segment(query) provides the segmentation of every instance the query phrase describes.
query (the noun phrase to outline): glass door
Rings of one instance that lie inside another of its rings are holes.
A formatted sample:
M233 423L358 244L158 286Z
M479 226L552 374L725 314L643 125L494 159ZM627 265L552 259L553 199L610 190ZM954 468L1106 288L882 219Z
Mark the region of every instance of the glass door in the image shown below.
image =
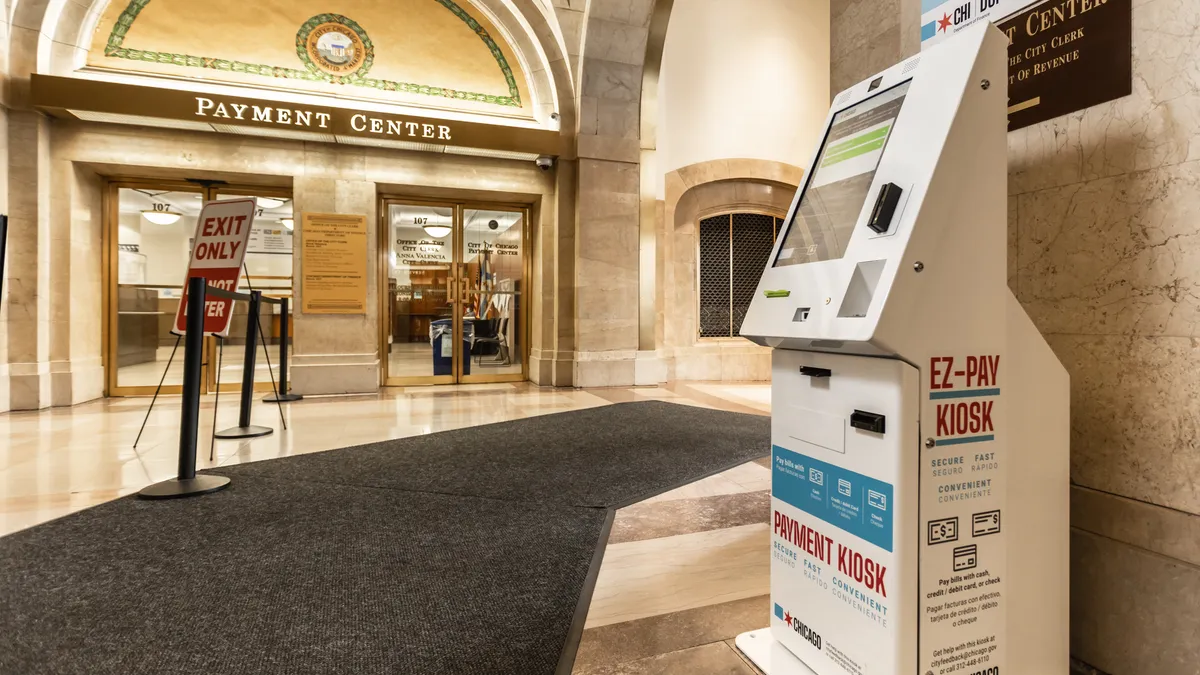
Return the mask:
M243 270L238 283L238 291L245 293L256 289L271 298L293 298L293 243L294 221L293 205L290 191L261 188L237 188L219 185L213 192L212 199L254 198L258 206L246 251ZM260 309L261 336L256 346L254 387L255 391L272 391L272 379L277 385L280 381L281 305L264 302ZM230 331L220 358L220 386L222 392L240 390L245 356L245 341L249 304L238 300L234 305ZM216 367L210 369L209 390L216 388ZM289 351L294 322L289 316ZM294 315L295 307L289 305L289 314ZM216 349L215 337L209 349Z
M460 382L484 382L517 381L525 379L525 355L526 334L524 316L526 211L522 209L478 206L463 208L461 266L459 318L465 338L464 357L460 372Z
M528 209L521 207L385 199L382 212L385 260L383 266L383 348L386 385L397 385L521 381L527 378L527 327L525 301L527 270Z
M273 298L292 295L292 206L290 192L259 188L206 187L191 183L124 181L109 183L106 235L107 264L105 337L107 390L110 396L150 395L162 381L162 393L175 394L182 392L183 344L171 359L177 339L171 330L181 297L182 285L191 254L191 243L199 213L206 199L255 197L259 205L238 288L243 292L254 288ZM236 302L230 331L221 356L221 392L240 390L245 347L247 303ZM268 344L269 354L259 344L256 359L255 390L270 391L272 375L279 382L279 306L264 303L260 320ZM216 338L205 340L203 380L209 393L215 389L218 354Z
M463 351L460 328L453 307L458 301L457 254L459 209L456 205L385 200L381 232L386 238L383 287L383 342L385 385L454 383Z
M182 286L190 255L189 245L205 195L200 185L139 183L112 184L109 192L106 249L108 261L106 336L106 373L109 396L153 394L161 380L164 393L180 393L182 387L183 361L182 341L172 360L171 356L177 341L171 331L182 293Z

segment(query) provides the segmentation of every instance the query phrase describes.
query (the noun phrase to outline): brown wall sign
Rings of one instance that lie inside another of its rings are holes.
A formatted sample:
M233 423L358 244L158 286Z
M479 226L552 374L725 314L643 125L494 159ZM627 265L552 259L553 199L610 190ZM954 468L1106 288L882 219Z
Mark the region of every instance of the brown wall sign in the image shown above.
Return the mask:
M1009 38L1009 131L1015 130L1049 119L1132 94L1132 41L1131 0L1050 0L1011 17L997 25Z
M267 129L285 129L339 136L351 136L560 156L561 138L559 133L550 130L393 114L342 107L323 106L203 93L83 79L35 74L32 78L33 101L35 106L57 116L74 118L72 111L87 111Z

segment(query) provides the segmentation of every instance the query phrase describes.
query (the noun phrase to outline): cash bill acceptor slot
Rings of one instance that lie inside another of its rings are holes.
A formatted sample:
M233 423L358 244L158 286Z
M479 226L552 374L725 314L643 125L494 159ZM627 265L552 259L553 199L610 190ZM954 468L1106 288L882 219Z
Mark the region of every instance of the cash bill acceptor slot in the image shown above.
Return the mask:
M768 675L1065 675L1068 671L1068 375L1007 287L1007 39L997 28L984 22L837 95L823 135L741 328L742 335L772 348L772 444L771 593L769 627L740 635L735 644Z

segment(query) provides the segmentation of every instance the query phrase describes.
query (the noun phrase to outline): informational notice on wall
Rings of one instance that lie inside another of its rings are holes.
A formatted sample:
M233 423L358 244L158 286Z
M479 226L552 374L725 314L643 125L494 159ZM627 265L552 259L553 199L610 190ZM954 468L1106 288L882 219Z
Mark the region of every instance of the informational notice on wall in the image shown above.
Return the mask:
M999 28L1009 37L1009 131L1014 130L1132 94L1132 0L1053 0L1031 8L998 24Z
M368 229L366 217L361 215L321 214L305 213L301 227L301 290L302 312L308 314L366 314L368 279Z
M277 221L258 221L252 228L248 245L248 252L260 254L274 254L291 255L293 248L293 233Z
M184 335L186 328L187 285L191 277L203 277L208 285L235 292L254 221L256 204L254 199L235 199L222 201L211 201L205 204L200 213L192 241L190 264L183 285L183 297L179 304L172 331L177 335ZM233 299L207 297L205 305L204 333L223 336L227 334L232 317Z

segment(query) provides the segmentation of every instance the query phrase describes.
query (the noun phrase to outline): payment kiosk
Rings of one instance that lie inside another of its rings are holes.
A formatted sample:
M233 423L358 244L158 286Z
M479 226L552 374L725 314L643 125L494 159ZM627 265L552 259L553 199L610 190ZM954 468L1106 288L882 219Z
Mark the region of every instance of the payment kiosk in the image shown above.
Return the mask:
M1065 675L1068 671L1068 377L1007 286L1007 39L991 24L982 23L837 95L821 140L742 327L742 335L772 348L772 465L771 606L770 627L738 636L736 645L768 675Z

